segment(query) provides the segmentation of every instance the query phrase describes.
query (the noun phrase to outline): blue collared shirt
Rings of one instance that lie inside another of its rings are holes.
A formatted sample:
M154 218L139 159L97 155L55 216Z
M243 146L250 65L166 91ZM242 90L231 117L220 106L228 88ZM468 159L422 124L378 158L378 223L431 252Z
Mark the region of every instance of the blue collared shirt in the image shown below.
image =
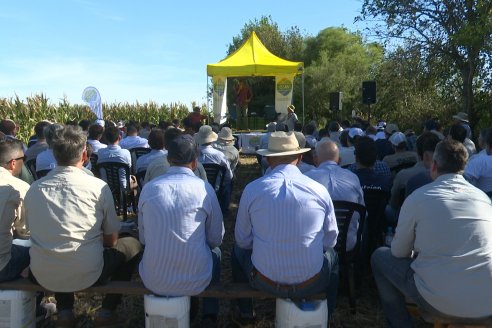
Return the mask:
M212 276L212 264L211 249L221 245L224 230L222 214L215 192L210 184L196 177L189 168L171 166L166 174L151 181L145 185L140 196L139 205L139 233L140 241L146 245L142 261L139 266L139 271L145 286L157 294L170 296L195 295L203 291L210 283Z
M142 147L145 148L149 148L148 141L147 139L137 136L127 136L121 140L120 143L121 148L130 150L129 149Z
M364 205L363 192L361 188L359 179L355 174L348 170L340 167L336 162L330 161L325 161L319 165L319 167L304 174L326 187L332 200L342 200ZM346 250L352 250L356 244L359 216L356 212L351 220L347 236Z
M130 153L127 149L123 149L118 145L109 145L105 148L103 148L98 151L98 159L97 164L102 163L114 162L127 164L131 169L131 157ZM126 188L126 176L122 168L120 174L120 182L122 187ZM104 180L104 175L103 178Z
M296 166L283 164L275 167L270 174L260 178L248 184L244 190L241 198L236 221L235 232L235 240L239 247L246 249L252 249L252 261L254 265L262 274L279 283L286 284L294 284L302 282L312 277L320 271L323 261L323 252L336 244L338 230L332 202L326 188L317 182L303 175Z
M214 148L210 145L206 146L199 146L200 153L198 157L198 161L203 164L209 163L213 163L221 165L226 167L225 183L230 183L231 179L232 181L233 174L229 164L229 162L223 152Z
M136 172L142 171L147 169L149 165L154 159L162 157L167 155L167 150L163 150L153 149L147 154L143 155L139 157L136 163Z
M57 165L56 159L54 158L53 151L50 147L44 151L38 154L36 158L36 171L46 170L50 170L56 167Z

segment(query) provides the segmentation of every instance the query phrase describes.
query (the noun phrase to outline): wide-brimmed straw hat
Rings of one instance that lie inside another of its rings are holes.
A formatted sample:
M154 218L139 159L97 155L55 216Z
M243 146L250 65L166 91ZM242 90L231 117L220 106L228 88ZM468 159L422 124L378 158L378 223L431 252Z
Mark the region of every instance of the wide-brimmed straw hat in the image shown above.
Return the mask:
M264 156L283 156L299 154L304 153L310 151L310 148L300 148L296 137L293 132L288 132L278 131L272 133L269 138L268 149L261 149L257 150L257 154Z
M196 142L200 145L213 142L217 140L218 137L216 133L212 130L211 126L207 125L202 125L199 130L194 136Z
M289 105L287 109L292 111L293 113L295 111L295 107L292 103L291 105Z
M468 114L467 114L463 112L460 112L455 115L453 115L453 119L455 119L466 123L470 122L468 120Z
M220 131L218 135L218 139L223 140L221 141L226 141L230 142L235 140L234 135L233 137L232 130L228 127L223 127Z

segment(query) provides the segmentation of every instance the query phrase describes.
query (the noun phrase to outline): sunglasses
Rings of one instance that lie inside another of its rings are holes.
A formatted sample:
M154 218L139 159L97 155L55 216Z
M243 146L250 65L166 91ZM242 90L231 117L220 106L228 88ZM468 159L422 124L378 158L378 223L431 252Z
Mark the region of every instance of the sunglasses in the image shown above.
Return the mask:
M26 158L25 154L24 156L17 158L11 159L11 160L6 163L8 163L15 160L16 161L23 160L25 163Z

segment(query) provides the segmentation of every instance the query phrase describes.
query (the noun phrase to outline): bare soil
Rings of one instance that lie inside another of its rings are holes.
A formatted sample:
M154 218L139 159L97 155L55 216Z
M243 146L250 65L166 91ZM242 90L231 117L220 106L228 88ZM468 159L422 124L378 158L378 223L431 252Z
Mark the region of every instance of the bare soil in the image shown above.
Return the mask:
M376 287L370 274L366 274L358 288L357 312L352 315L348 302L344 286L340 286L336 311L330 323L330 327L340 328L375 327L385 327L385 320L381 308ZM241 194L246 184L260 176L260 170L255 156L241 155L240 164L237 170L231 202L231 208L230 215L224 219L226 232L221 248L222 254L221 281L232 281L231 274L230 254L234 243L234 227L236 214ZM79 293L76 296L75 312L79 320L77 327L82 328L94 327L92 319L100 306L103 295ZM145 316L142 296L124 296L122 304L118 307L118 315L128 318L128 327L145 327ZM256 327L260 328L275 327L275 300L255 300L255 310L257 314L257 322ZM220 300L219 327L235 327L231 320L231 314L234 300ZM55 326L52 321L48 320L37 325L37 327L51 328ZM420 319L416 319L416 327L432 327ZM190 325L195 328L201 327L200 316ZM139 279L137 274L134 279Z

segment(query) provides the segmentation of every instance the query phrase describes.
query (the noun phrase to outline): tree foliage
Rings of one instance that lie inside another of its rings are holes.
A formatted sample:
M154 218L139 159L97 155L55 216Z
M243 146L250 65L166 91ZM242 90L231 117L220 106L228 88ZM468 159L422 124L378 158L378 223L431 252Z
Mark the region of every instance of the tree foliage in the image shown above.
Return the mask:
M317 36L306 39L305 63L307 67L305 71L306 79L306 110L312 118L318 119L323 117L332 118L338 117L339 113L333 113L329 111L330 92L343 91L343 110L345 117L354 109L361 108L361 84L363 80L373 79L383 60L383 49L379 44L365 42L360 34L350 32L344 28L328 28L321 31Z
M373 30L377 36L387 39L400 39L420 47L422 53L428 58L439 57L442 63L446 63L454 67L459 72L461 97L464 111L468 113L473 124L478 120L474 109L474 95L478 90L477 79L487 65L487 53L490 49L492 30L492 1L488 0L417 0L413 1L405 0L364 0L360 19L374 19L382 24L376 24Z

